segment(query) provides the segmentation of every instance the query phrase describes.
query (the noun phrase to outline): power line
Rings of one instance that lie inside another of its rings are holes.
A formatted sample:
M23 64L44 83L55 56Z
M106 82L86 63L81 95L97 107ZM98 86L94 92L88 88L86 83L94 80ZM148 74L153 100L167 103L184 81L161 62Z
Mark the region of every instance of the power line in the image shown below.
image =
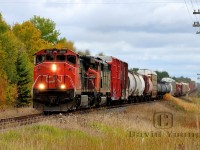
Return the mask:
M186 0L184 0L187 10L189 16L192 22L194 22L194 21L190 13L189 8L186 2Z
M173 3L171 4L179 3L179 4L184 2L180 1L152 1L154 2L150 1L152 2L148 1L138 1L140 2L136 1L120 2L96 2L92 1L94 2L44 2L47 4L74 4L72 5L77 4L154 4L158 3L156 4L169 3ZM18 1L13 2L3 1L4 2L0 2L0 4L37 4L37 2L29 2L25 1L17 2ZM39 3L41 3L40 1Z

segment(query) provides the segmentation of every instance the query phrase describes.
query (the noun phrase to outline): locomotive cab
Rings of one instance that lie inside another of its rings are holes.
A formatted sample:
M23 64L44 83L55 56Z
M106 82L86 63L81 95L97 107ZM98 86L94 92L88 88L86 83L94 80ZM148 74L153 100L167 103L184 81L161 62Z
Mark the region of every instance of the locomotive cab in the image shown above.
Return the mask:
M80 89L81 87L79 77L77 74L79 74L79 55L70 50L64 49L49 49L45 50L42 50L35 54L34 59L35 64L34 71L34 82L32 90L33 96L33 107L42 106L42 109L46 108L46 110L54 111L54 109L57 110L68 109L67 104L71 101L73 100L75 91ZM43 105L38 105L41 104Z

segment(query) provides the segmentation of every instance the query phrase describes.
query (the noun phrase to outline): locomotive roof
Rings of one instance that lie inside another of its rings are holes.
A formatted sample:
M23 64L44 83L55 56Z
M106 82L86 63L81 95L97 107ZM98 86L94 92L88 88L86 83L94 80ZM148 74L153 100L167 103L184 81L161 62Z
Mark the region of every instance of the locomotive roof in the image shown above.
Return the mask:
M97 58L93 56L85 55L79 57L83 59L88 59L89 61L89 59L103 64L107 64L105 61L97 57Z
M46 54L50 54L54 52L55 51L59 52L57 53L60 54L64 54L68 53L68 52L72 54L80 56L78 54L71 50L67 49L59 49L53 48L51 49L43 49L35 53L34 55Z
M116 59L122 61L120 62L128 63L126 62L125 62L119 59L112 56L98 56L96 57L106 62L112 62L113 59Z

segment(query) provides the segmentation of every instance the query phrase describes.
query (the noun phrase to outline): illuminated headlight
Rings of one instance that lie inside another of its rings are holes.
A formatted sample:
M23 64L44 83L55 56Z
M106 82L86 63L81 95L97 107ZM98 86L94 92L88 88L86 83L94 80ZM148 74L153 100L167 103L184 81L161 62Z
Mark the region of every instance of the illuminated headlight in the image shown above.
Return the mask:
M45 89L45 88L44 84L39 84L39 89L41 90Z
M66 87L63 83L60 87L61 89L65 89Z
M52 71L56 72L55 71L57 70L57 66L54 64L52 64L52 69L51 67Z

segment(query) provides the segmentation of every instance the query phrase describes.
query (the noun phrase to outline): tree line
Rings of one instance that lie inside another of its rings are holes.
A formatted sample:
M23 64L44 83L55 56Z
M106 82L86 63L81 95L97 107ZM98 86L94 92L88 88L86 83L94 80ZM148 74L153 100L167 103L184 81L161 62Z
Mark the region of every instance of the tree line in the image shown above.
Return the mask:
M31 87L33 83L33 69L34 65L33 62L33 54L40 50L44 48L67 48L72 50L76 50L72 41L68 41L66 38L62 37L60 39L60 32L56 28L56 24L52 20L48 19L38 16L34 16L29 20L22 23L16 23L12 26L7 23L3 18L2 14L0 14L0 84L0 106L7 105L16 106L18 107L28 105L31 103Z

